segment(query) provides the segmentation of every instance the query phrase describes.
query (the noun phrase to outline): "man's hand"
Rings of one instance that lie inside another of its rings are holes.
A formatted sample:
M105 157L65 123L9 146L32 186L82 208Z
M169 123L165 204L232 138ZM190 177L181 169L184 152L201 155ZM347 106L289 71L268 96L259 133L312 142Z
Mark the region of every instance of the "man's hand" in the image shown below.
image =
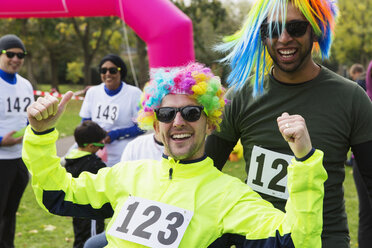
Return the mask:
M64 111L66 105L69 101L73 95L73 92L69 91L63 97L60 103L59 103L57 98L50 95L43 97L39 97L36 102L30 105L27 109L27 113L30 124L33 129L38 132L42 132L50 129L54 127L59 118Z
M12 146L14 145L22 142L23 136L18 137L16 138L12 136L16 133L16 131L12 131L3 136L3 139L1 141L1 146Z
M284 113L279 117L277 119L278 127L283 137L288 143L292 151L297 158L302 158L306 156L311 150L312 146L309 134L306 125L305 121L303 117L299 115L289 115L288 113Z

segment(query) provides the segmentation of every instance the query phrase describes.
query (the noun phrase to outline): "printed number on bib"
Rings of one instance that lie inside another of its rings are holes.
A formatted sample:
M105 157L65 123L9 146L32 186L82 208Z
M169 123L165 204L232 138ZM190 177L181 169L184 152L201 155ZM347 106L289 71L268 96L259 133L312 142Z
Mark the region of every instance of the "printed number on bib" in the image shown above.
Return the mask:
M117 104L112 104L98 103L95 110L94 117L95 121L99 121L101 122L113 124L115 120L119 119L118 118L119 112L119 105Z
M187 210L159 202L154 201L138 197L129 197L115 221L107 233L116 237L136 243L151 247L166 247L171 248L178 247L179 244L193 215L192 211Z
M287 167L291 162L293 156L288 155L276 152L266 149L260 147L254 146L252 151L251 158L247 180L247 184L254 190L258 192L277 197L283 199L288 199L289 196L287 186Z
M5 115L14 115L20 113L24 113L27 111L27 107L31 104L31 98L27 97L22 98L18 97L8 97L6 100Z

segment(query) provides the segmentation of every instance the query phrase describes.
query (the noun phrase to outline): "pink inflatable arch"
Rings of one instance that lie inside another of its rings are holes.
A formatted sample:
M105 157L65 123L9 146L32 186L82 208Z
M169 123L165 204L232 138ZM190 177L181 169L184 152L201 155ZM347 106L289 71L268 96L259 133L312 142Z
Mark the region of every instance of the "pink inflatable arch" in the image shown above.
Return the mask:
M194 60L193 37L191 20L187 16L168 0L64 0L18 0L14 1L1 1L0 18L25 18L29 17L42 18L67 17L86 16L86 17L101 16L117 16L121 18L147 43L150 68L182 66Z

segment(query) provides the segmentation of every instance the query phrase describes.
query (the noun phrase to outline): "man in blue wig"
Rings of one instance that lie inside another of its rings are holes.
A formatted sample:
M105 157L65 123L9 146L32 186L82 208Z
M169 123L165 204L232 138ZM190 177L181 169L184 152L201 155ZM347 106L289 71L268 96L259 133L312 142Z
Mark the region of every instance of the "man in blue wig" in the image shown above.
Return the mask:
M325 193L323 221L322 246L328 248L348 248L350 241L343 195L343 183L345 176L344 163L350 146L354 152L363 183L371 201L372 195L372 105L364 91L356 84L336 74L314 61L313 54L318 53L323 58L328 58L331 45L337 12L337 8L333 0L257 0L250 12L242 29L234 35L226 38L225 43L219 46L220 51L230 51L223 61L232 66L228 81L232 87L226 97L232 101L225 107L225 116L221 125L221 131L208 136L206 152L214 160L217 167L221 169L235 144L240 138L244 149L247 176L246 182L265 199L273 203L276 208L283 209L288 197L288 192L286 184L288 162L293 155L281 137L276 132L272 121L278 114L285 111L291 114L298 113L306 119L310 134L316 147L320 147L325 153L324 162L329 178L325 185ZM369 247L372 243L372 231L365 230L369 234L358 237L360 247Z

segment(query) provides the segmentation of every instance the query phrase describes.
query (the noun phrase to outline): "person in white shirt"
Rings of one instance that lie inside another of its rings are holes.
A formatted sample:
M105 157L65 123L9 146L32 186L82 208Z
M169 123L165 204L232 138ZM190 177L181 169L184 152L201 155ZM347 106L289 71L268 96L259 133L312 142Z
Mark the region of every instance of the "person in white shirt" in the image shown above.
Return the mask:
M138 88L125 83L125 79L127 71L124 61L118 56L113 54L109 54L102 59L99 65L100 76L103 82L96 86L89 88L87 92L82 106L80 112L80 116L85 120L92 120L101 126L108 134L105 140L107 155L107 166L112 166L120 161L121 155L126 145L137 136L144 133L137 125L135 121L142 91Z
M33 89L29 81L18 74L24 62L24 59L27 53L24 45L20 38L12 34L8 34L0 37L0 247L5 248L14 247L14 242L16 222L16 213L23 193L27 185L29 179L27 170L21 158L23 131L27 124L27 114L26 110L29 105L34 102Z
M156 133L149 133L151 134L142 135L134 139L133 141L129 142L124 151L121 158L121 161L126 161L139 160L146 159L161 160L162 155L164 150L164 146L163 145L156 136Z

